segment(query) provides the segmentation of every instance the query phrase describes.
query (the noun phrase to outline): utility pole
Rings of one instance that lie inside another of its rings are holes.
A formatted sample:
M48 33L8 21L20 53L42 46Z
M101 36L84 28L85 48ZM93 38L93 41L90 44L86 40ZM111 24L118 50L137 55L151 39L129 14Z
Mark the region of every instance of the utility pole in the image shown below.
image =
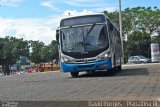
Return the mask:
M123 42L122 29L122 21L121 8L121 0L119 0L119 24L120 30L120 34L122 45L122 55L123 57L122 62L124 65L124 59L123 46Z

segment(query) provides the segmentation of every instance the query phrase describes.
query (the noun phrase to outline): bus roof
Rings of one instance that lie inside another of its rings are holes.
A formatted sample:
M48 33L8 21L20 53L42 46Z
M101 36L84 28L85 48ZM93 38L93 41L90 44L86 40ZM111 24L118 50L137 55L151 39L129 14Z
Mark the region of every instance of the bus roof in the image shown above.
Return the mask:
M106 19L104 18L108 18L103 14L92 14L88 15L84 15L71 17L70 17L62 19L60 23L60 27L69 26L83 24L89 24L96 23L105 22Z
M61 19L63 20L64 19L77 18L77 17L90 16L101 15L105 16L105 15L101 13L96 13L98 14L90 14L82 15L70 16L66 18Z

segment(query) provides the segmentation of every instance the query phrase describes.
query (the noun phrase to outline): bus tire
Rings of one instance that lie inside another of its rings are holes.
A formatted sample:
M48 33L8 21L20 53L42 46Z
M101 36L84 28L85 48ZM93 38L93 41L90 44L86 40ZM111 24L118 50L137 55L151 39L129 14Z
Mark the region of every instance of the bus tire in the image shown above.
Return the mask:
M117 69L116 64L115 53L114 55L114 59L113 68L108 70L108 71L110 75L114 75L116 71L116 67Z
M118 67L117 65L118 71L120 71L122 70L122 66L120 64Z
M90 74L90 71L86 71L87 74Z
M115 71L116 73L117 68L116 63L116 58L114 53L114 68L112 68L114 73Z
M78 77L79 73L80 72L70 72L71 76L74 77Z
M121 65L117 66L118 71L122 71L122 65L121 56L120 58L120 64Z
M97 72L94 70L89 70L91 71L86 71L87 74L93 73Z
M92 73L93 73L97 72L94 70L89 71Z
M116 68L114 68L106 70L108 71L109 75L112 75L110 76L114 75L116 70L114 69Z

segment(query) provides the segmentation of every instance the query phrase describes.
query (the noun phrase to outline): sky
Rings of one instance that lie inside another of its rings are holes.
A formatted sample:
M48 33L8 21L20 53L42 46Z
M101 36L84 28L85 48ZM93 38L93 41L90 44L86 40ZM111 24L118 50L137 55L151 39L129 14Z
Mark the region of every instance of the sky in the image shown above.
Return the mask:
M109 12L118 11L119 7L118 2L118 0L0 0L0 37L11 36L13 36L19 38L24 38L24 40L38 40L44 42L45 44L49 44L53 40L55 40L55 32L59 25L59 23L62 18L69 17L68 12L72 16L99 13L103 12L104 10ZM123 10L128 7L131 8L139 6L143 6L147 7L151 6L152 7L156 6L160 9L160 0L121 0L122 10Z

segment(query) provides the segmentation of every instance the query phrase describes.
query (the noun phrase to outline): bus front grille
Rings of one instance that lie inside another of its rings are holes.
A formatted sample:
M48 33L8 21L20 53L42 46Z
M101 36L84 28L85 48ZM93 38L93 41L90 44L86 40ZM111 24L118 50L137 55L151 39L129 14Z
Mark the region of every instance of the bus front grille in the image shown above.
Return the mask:
M77 59L76 58L75 63L84 63L97 61L97 59L95 58L90 59L92 58L88 59L90 58L86 59Z
M92 65L85 65L77 66L77 68L81 69L90 68L94 67L93 63Z

